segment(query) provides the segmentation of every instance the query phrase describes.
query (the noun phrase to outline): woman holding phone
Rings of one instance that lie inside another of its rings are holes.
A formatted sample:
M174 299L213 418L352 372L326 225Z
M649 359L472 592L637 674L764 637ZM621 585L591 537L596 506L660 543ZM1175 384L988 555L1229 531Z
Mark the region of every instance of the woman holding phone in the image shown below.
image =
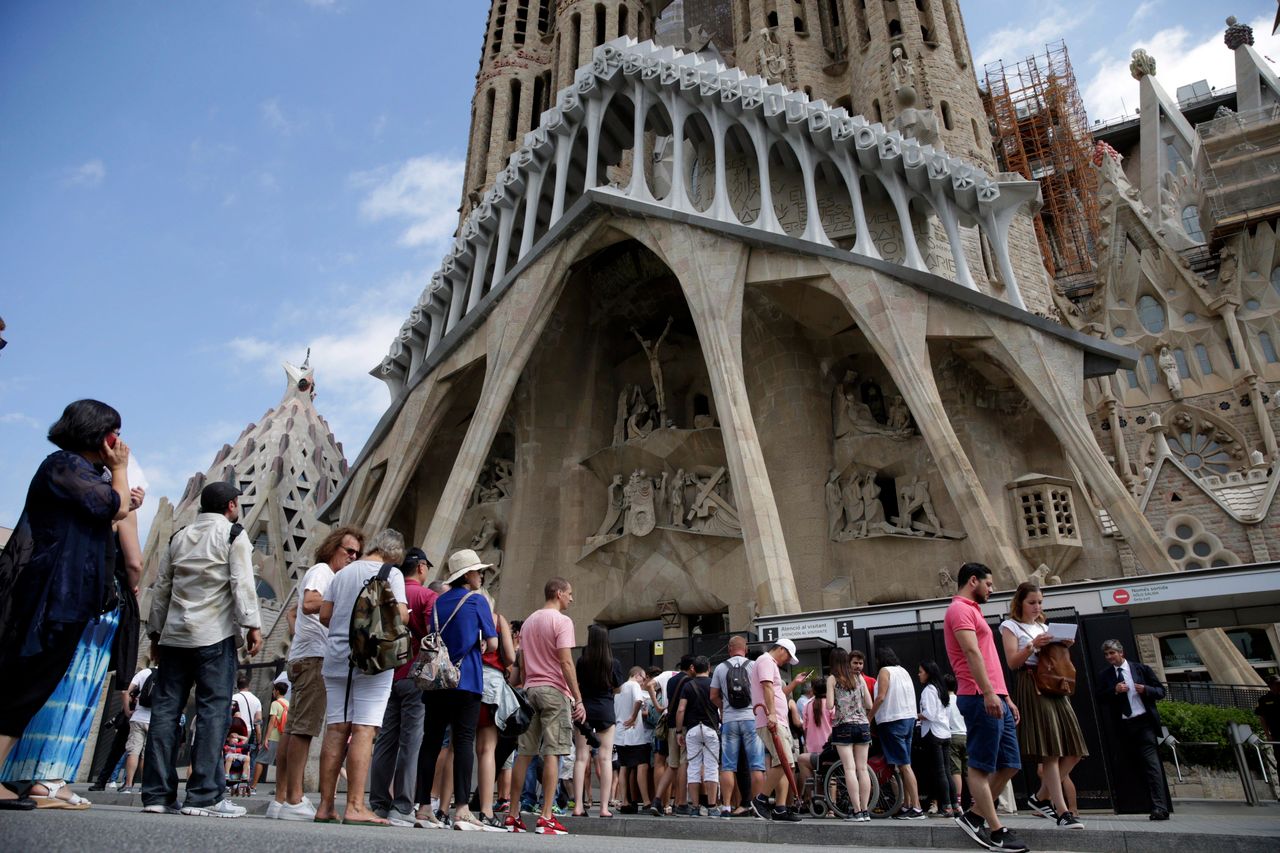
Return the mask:
M67 671L88 628L101 622L102 615L118 609L113 572L115 549L111 525L128 517L131 498L127 474L129 448L119 437L121 418L115 408L95 400L80 400L68 405L47 436L59 448L41 463L30 484L23 513L0 559L0 682L7 686L0 698L0 763L4 762L30 722L54 692ZM26 810L37 806L23 788L0 787L0 810Z

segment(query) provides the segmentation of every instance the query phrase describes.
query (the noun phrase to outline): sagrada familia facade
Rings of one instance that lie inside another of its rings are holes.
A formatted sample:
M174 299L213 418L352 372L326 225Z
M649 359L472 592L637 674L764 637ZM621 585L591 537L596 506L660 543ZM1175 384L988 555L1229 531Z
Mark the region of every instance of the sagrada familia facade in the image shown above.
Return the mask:
M958 0L493 0L481 50L457 237L373 374L387 384L392 403L350 470L311 402L314 378L291 367L285 400L223 452L205 476L250 484L265 596L283 597L326 523L398 528L440 565L454 548L473 547L498 567L497 601L508 614L531 611L553 573L573 581L580 641L589 622L617 625L662 618L670 634L749 628L753 617L940 597L964 560L991 564L1003 588L1035 575L1047 583L1135 576L1268 560L1280 551L1275 384L1280 381L1280 274L1275 221L1280 214L1280 85L1234 18L1225 37L1240 79L1233 101L1188 114L1156 82L1154 59L1134 55L1142 108L1139 126L1086 142L1098 215L1088 237L1089 287L1056 279L1043 245L1042 170L1003 172L990 95L979 88ZM1191 632L1190 640L1218 682L1255 683L1258 676L1221 629ZM196 477L171 523L155 525L147 553L163 544L203 481Z

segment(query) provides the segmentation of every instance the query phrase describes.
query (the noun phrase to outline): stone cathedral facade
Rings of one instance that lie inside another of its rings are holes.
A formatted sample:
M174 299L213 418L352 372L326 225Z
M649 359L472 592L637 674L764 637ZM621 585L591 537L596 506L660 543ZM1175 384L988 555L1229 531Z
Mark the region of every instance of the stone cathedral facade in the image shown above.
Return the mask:
M1136 351L1063 323L1032 229L1039 185L996 170L959 5L955 0L684 0L680 2L494 0L483 41L458 235L373 375L387 383L393 402L321 518L402 531L440 565L454 547L473 547L499 566L498 601L508 613L537 607L545 578L558 573L574 582L579 640L593 620L616 626L661 617L672 636L687 634L694 621L745 629L754 616L936 597L963 560L985 561L1006 587L1032 575L1063 581L1175 570L1175 564L1097 440L1085 408L1086 382L1138 367Z

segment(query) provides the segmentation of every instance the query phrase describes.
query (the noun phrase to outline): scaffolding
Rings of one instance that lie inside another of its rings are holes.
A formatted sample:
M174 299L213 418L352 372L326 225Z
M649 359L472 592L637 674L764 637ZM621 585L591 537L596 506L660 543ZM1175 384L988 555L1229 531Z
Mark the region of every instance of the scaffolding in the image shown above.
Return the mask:
M1044 204L1034 220L1046 269L1065 291L1076 291L1093 283L1095 243L1100 228L1096 174L1089 164L1092 144L1087 117L1064 41L1046 45L1045 52L1008 67L1002 60L986 65L984 102L991 124L996 156L1001 169L1040 182Z

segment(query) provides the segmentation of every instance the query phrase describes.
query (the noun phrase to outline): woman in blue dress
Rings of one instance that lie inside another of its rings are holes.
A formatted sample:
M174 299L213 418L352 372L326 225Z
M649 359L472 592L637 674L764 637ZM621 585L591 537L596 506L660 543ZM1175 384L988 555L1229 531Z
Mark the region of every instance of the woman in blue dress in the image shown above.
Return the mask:
M32 721L51 698L74 663L87 666L97 665L92 653L77 661L86 632L92 629L93 640L108 648L115 629L103 614L114 615L120 605L113 574L116 549L111 526L129 515L131 498L127 474L129 449L119 437L121 421L117 410L96 400L81 400L70 404L49 431L49 440L60 448L41 463L30 485L23 513L0 559L0 685L0 762L5 762ZM30 785L0 785L0 809L32 809L37 803L27 795ZM64 708L50 710L53 719L78 716Z

